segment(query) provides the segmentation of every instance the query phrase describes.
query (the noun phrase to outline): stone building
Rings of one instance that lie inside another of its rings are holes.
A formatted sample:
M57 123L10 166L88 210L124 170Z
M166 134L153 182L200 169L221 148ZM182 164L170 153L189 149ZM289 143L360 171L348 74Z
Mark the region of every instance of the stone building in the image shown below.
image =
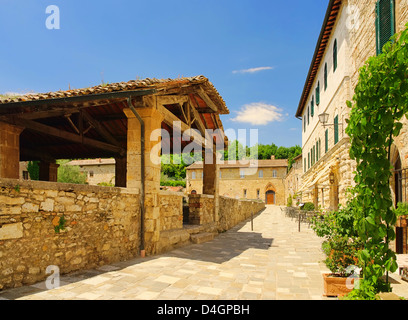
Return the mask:
M303 160L302 155L298 155L300 156L295 157L292 166L288 172L285 178L285 194L287 198L292 197L292 206L295 206L298 202L300 204L301 196L298 191L302 183L303 169L303 163L302 165Z
M350 139L345 133L346 123L350 111L345 102L352 99L359 75L359 70L368 58L381 52L382 47L388 40L391 35L404 29L408 19L408 0L330 0L327 11L296 114L302 122L302 139L304 172L302 185L299 189L303 202L310 201L325 209L337 209L339 204L345 204L347 200L347 188L354 186L353 173L356 164L349 157ZM406 199L406 169L408 165L408 122L404 118L404 127L399 137L396 137L392 152L392 163L395 169L394 180L391 184L395 204ZM398 229L397 252L406 251L406 231Z
M219 195L226 197L240 199L262 200L267 204L286 205L285 184L285 180L288 164L288 160L280 160L270 159L272 160L244 161L226 161L220 165L219 176ZM201 162L197 162L187 168L187 194L202 194L203 186L202 178L203 176L203 166Z
M84 172L87 176L87 180L86 180L89 185L100 185L113 186L115 181L115 159L102 159L75 160L68 162L67 165L75 166L79 167L80 171Z

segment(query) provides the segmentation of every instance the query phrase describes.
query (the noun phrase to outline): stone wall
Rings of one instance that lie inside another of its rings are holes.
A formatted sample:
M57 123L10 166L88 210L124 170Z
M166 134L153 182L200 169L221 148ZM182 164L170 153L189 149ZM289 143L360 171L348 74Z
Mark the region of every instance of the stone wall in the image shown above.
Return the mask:
M241 222L249 219L252 215L254 216L264 209L265 209L265 203L262 201L240 200L224 197L219 197L219 217L218 228L219 232L227 231Z
M161 231L183 228L183 199L185 195L183 193L179 193L167 191L160 191L159 194L160 219L160 226Z
M51 265L58 266L61 274L83 269L88 269L115 262L129 259L137 256L140 243L140 215L139 196L138 192L125 189L74 185L45 182L0 179L0 289L22 285L33 284L46 278L46 268ZM62 221L61 217L65 219L64 229L57 233L55 229Z
M202 195L196 194L198 195L189 195L189 224L196 225L203 225L211 223L215 221L214 216L214 196L208 195Z

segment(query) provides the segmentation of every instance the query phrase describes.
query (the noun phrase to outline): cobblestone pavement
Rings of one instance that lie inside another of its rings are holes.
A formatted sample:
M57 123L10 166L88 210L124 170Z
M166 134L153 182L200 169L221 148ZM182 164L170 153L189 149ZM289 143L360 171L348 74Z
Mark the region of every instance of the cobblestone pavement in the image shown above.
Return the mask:
M276 206L267 206L266 210L253 220L254 231L251 231L251 222L247 221L220 235L210 242L183 247L162 255L142 259L140 258L105 266L92 270L61 276L60 288L46 290L44 282L35 285L6 290L0 293L0 299L51 300L79 299L84 300L122 300L126 299L139 300L262 300L324 300L322 274L329 271L321 261L325 258L321 250L321 240L303 223L298 233L298 224L285 216L281 208ZM396 277L397 294L408 296L408 285Z

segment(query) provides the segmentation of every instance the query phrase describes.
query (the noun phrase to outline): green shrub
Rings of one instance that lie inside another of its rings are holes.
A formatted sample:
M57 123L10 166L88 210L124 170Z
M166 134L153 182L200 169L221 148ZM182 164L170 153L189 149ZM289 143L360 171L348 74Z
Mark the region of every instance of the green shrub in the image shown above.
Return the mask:
M314 204L310 202L306 202L302 208L301 210L306 211L314 211L315 209L315 208Z

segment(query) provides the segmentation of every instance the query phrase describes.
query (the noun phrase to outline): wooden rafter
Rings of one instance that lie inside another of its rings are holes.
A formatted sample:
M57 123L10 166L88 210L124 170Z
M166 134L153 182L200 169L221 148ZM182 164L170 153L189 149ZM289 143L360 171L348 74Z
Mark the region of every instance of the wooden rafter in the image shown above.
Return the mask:
M15 125L35 131L40 133L59 138L69 141L82 144L99 149L115 153L122 155L126 152L123 148L107 143L85 137L63 130L59 129L46 125L30 120L23 119L16 117L1 117L0 120Z

